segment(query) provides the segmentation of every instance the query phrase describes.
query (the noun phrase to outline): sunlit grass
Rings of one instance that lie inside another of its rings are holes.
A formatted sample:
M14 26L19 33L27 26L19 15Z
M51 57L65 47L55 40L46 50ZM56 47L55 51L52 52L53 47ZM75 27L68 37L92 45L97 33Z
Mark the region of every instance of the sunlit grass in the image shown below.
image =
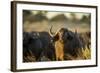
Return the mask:
M67 53L66 52L64 59L65 57L66 62L68 60L86 60L91 59L91 49L87 48L82 48L81 52L80 50L78 54L77 52L77 57L75 57ZM36 62L36 60L34 56L26 56L28 57L24 57L24 61L22 62ZM47 57L46 59L48 59ZM50 60L49 59L49 61L50 61ZM51 59L51 61L52 61L52 60ZM53 59L53 61L54 61L54 60Z
M83 49L82 50L82 54L84 59L90 59L91 57L91 50L87 48Z
M70 54L66 53L65 55L65 59L68 60L84 60L91 59L91 49L87 48L82 48L82 50L77 53L77 57L73 56Z

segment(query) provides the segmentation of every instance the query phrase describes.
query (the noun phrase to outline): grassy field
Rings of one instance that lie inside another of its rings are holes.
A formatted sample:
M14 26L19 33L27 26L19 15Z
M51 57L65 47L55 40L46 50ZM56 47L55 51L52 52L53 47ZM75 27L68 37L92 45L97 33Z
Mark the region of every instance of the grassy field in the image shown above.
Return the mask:
M87 48L81 50L83 51L79 54L78 55L77 57L72 56L69 54L65 54L66 56L64 57L68 60L65 61L70 60L84 60L91 59L91 50ZM30 55L32 56L29 56L25 57L24 55L23 59L23 62L37 62L35 59L34 55ZM51 60L44 56L45 57L41 57L46 60L44 61L51 61Z

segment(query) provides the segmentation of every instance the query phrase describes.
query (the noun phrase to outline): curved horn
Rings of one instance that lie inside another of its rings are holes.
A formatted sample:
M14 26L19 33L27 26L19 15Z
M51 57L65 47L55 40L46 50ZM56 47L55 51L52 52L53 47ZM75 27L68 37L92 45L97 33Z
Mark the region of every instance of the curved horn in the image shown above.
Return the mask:
M49 30L50 37L51 35L53 38L54 34L52 31L52 26L53 28L52 24Z
M61 29L60 27L54 34L52 31L52 27L54 26L51 26L49 32L49 33L52 37L56 36L56 35Z

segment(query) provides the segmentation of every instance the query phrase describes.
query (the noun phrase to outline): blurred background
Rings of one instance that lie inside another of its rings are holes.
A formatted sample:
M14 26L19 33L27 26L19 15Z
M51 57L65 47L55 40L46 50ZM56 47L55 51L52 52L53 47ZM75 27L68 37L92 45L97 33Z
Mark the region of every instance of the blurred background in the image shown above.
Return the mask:
M90 28L91 24L90 26L91 22L90 24L91 20L91 15L90 13L86 13L70 12L62 12L46 11L41 11L27 10L23 10L23 29L25 32L38 31L36 32L47 31L47 33L51 25L53 26L52 31L54 32L58 31L56 30L62 27L68 28L68 29L73 31L77 30L77 32L81 33L86 32L90 32Z

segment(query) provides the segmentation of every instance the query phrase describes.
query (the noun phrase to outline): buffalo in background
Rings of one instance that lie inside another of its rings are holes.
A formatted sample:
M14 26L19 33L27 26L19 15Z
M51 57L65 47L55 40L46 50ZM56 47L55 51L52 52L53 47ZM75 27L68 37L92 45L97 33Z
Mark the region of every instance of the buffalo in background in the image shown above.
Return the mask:
M24 57L23 57L25 60L25 57L30 56L34 56L36 61L38 61L43 60L41 58L45 56L46 57L48 58L46 59L44 60L54 60L54 55L55 57L54 53L55 55L54 50L54 49L52 45L51 44L51 39L50 35L46 32L34 32L28 33L30 32L24 32L23 35L23 53Z

